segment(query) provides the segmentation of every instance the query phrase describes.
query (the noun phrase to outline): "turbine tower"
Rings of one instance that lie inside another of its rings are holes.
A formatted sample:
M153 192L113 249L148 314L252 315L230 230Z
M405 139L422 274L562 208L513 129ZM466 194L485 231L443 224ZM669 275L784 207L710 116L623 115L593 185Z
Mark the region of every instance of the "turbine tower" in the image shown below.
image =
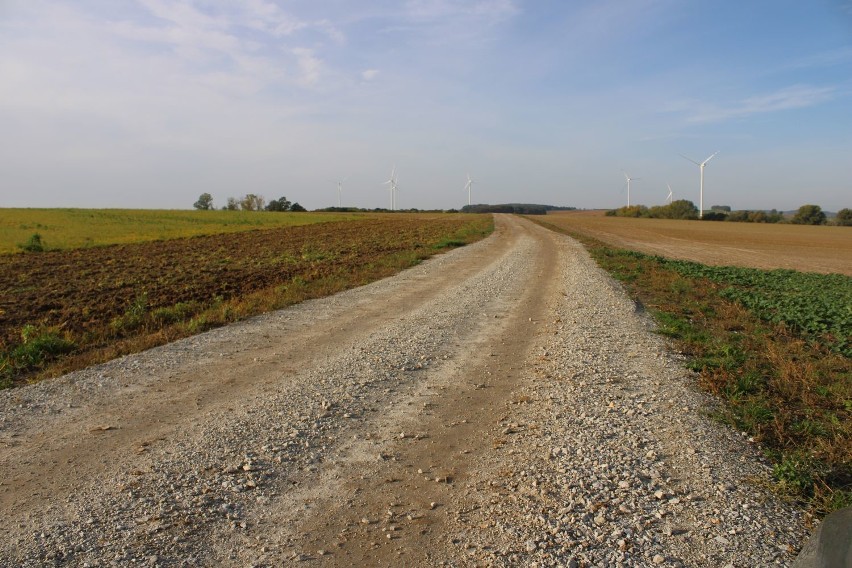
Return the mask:
M389 184L390 196L391 207L391 211L395 211L396 198L395 193L397 190L397 185L398 179L395 173L395 165L394 165L389 179L382 184Z
M641 180L641 178L632 178L625 172L623 172L626 180L627 182L627 207L630 207L630 182L636 180Z
M703 218L703 196L704 174L704 169L706 164L714 157L719 153L718 151L713 154L700 163L682 154L679 155L691 162L699 166L700 174L700 195L699 214L699 218Z
M465 188L467 190L468 194L468 206L472 205L471 204L471 190L472 184L475 182L471 178L469 174L467 176L467 182Z
M337 182L338 196L338 208L341 208L341 195L343 182L349 178L343 178Z

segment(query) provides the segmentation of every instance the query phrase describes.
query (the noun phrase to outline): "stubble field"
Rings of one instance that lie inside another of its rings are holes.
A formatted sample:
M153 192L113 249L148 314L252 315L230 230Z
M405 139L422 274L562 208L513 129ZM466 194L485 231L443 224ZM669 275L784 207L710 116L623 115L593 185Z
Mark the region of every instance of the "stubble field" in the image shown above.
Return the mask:
M605 217L602 211L578 211L547 214L546 221L563 229L575 231L600 240L613 246L635 250L649 254L713 265L725 265L767 269L783 268L807 272L852 274L852 231L847 227L741 223Z

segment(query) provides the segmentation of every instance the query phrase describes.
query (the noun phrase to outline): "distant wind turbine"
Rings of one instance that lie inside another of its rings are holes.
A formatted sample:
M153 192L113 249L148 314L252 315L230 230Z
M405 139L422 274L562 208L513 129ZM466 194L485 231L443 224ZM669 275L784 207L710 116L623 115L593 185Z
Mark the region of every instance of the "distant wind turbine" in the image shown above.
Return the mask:
M673 198L673 194L671 186L667 182L668 192L667 201L670 205L672 202Z
M390 194L391 210L395 210L395 206L396 200L395 192L397 191L397 187L398 179L395 173L395 165L394 165L389 179L382 184L389 185Z
M637 180L641 180L641 178L632 178L625 172L623 172L626 180L627 182L627 206L630 207L630 182L633 181Z
M467 182L465 188L467 190L468 194L468 204L470 207L471 203L471 188L475 180L471 179L471 178L469 174L467 176Z
M343 182L349 178L343 178L337 182L338 194L338 208L341 208L341 195Z
M700 174L700 195L699 214L699 218L703 218L703 196L704 174L704 169L706 164L714 157L719 153L718 151L713 154L700 163L682 154L679 155L691 162L699 166Z

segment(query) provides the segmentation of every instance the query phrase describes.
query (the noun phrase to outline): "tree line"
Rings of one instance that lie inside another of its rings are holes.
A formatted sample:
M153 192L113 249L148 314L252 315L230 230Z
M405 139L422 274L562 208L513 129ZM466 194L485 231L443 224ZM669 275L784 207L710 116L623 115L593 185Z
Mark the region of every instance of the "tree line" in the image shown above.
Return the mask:
M852 226L852 209L846 208L839 210L831 221L819 205L807 204L801 206L793 216L788 218L783 213L773 209L769 211L755 210L744 210L732 211L729 206L712 206L710 210L703 213L702 220L713 221L747 222L756 223L777 223L788 222L793 224L810 225L822 225L831 224L841 226ZM693 202L686 200L677 200L668 205L649 207L642 205L637 205L606 211L606 216L676 219L699 219L699 211Z
M297 202L292 203L285 197L270 200L267 204L264 196L250 193L240 198L228 197L225 204L220 208L223 210L264 211L286 212L284 211L299 212L303 212L307 210ZM215 210L212 194L206 192L201 194L198 200L194 203L193 207L198 210Z

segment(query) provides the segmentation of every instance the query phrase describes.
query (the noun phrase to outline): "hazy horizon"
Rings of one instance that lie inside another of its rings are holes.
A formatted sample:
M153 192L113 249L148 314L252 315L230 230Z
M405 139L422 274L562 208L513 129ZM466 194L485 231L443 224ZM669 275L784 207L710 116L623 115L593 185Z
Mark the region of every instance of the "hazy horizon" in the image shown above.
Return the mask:
M307 1L138 0L118 3L101 0L6 0L0 6L0 169L3 173L0 207L49 207L187 209L206 191L220 208L228 198L255 192L271 199L284 196L310 209L337 205L337 181L343 178L343 205L364 208L389 207L386 181L394 164L399 177L398 208L458 209L467 203L466 176L474 178L473 203L535 203L593 209L625 205L624 170L630 174L632 204L663 205L671 183L675 198L698 202L698 168L678 154L700 161L719 150L705 170L705 207L794 210L809 202L831 211L852 206L852 1L695 3L671 0L613 0L561 3L507 0Z

